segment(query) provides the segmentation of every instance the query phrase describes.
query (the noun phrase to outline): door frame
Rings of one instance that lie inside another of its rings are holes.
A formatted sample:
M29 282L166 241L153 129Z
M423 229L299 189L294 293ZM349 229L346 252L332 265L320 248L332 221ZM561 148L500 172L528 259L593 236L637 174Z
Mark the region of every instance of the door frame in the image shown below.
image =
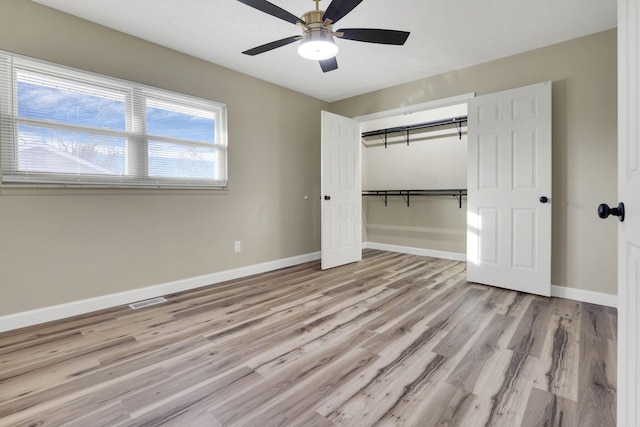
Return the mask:
M409 114L422 112L439 108L463 104L467 104L469 100L476 96L476 92L472 92L463 94L420 103L377 112L359 116L353 117L353 119L361 123L381 119ZM366 208L366 199L361 205L362 209L363 221L362 237L367 238L364 221L364 217ZM462 261L466 260L466 253L460 254L460 258L448 258ZM419 255L424 255L421 250L417 250L414 254ZM452 253L442 252L445 257L452 256ZM368 246L361 246L364 249Z
M426 102L397 108L354 117L353 119L362 122L408 114L430 110L443 107L466 103L476 96L475 92L468 93Z
M618 267L618 327L617 373L617 424L622 427L640 425L640 411L637 404L640 391L640 370L637 365L640 354L640 342L638 329L640 304L637 289L629 289L625 271L626 263L625 257L626 251L624 234L625 227L621 224L619 228ZM640 97L637 79L640 72L638 49L640 45L640 8L635 0L617 0L618 26L618 148L619 158L618 171L619 177L623 167L620 163L624 156L628 136L637 138L640 128L635 121L635 114L640 108ZM618 184L619 192L623 187L623 180L619 178ZM638 214L633 214L632 220L636 219ZM633 229L637 230L638 224L634 224ZM626 200L620 200L624 202L630 203ZM625 197L626 193L619 196Z

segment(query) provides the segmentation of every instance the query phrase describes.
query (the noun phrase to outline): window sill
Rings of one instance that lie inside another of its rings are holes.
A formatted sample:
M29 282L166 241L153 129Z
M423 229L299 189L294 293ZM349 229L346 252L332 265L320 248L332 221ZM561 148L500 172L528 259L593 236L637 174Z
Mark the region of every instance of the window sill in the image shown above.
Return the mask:
M222 188L202 187L146 187L116 186L92 185L65 185L43 184L4 184L0 186L0 196L65 195L83 196L84 195L227 195L229 192L229 187Z

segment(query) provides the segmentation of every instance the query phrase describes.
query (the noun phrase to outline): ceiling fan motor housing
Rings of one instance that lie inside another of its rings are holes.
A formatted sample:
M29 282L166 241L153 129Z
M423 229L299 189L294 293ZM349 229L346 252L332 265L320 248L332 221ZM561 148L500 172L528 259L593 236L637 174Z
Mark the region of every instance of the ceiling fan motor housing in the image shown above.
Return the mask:
M304 30L299 53L306 58L316 60L322 60L335 56L338 50L334 42L333 37L332 26L329 21L325 24L322 19L324 11L318 10L305 13L301 18L306 24L299 24Z
M300 18L310 27L314 25L314 24L322 26L323 22L322 17L323 17L325 12L321 10L315 10L307 12Z

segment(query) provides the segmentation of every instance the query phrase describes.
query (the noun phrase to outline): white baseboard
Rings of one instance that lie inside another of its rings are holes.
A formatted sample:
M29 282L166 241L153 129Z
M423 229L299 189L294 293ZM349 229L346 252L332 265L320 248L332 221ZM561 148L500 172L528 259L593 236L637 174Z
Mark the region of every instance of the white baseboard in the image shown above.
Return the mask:
M0 332L22 328L130 303L156 297L193 289L292 266L320 259L320 251L307 254L195 277L113 294L12 314L0 317ZM613 295L578 289L552 285L551 296L617 308L617 296ZM466 255L464 254L369 242L362 243L362 249L372 249L462 261L466 261Z
M551 296L589 303L616 308L618 299L617 295L603 293L561 286L551 285Z
M617 296L615 295L561 286L551 285L551 296L556 297L617 308ZM466 254L437 251L425 249L393 245L371 242L364 242L363 249L367 248L387 251L404 253L414 255L427 256L462 261L466 261Z
M418 248L372 242L366 242L362 244L363 249L367 248L385 251L404 253L412 255L425 256L460 261L466 261L466 254Z
M132 290L72 302L8 315L0 317L0 332L12 330L100 310L147 299L206 286L252 275L263 273L320 259L320 251L307 254L224 271Z

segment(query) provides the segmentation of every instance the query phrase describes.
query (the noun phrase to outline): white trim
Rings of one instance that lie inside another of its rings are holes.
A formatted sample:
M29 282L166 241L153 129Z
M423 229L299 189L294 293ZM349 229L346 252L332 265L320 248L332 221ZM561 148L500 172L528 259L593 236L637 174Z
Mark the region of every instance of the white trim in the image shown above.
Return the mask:
M616 308L618 303L618 298L616 295L597 292L562 286L551 285L551 296L561 298ZM466 262L466 254L438 251L433 250L371 242L366 242L362 245L364 249L373 249L394 252L404 253L414 255L425 256L462 261Z
M385 251L403 253L412 255L425 256L466 262L466 254L442 251L411 247L387 244L372 242L363 242L363 248L373 249Z
M618 303L618 298L616 295L597 292L562 286L551 285L551 296L561 298L573 300L581 302L596 304L616 308Z
M3 316L0 317L0 332L3 332L57 320L156 297L212 285L223 282L318 260L320 259L320 251L307 254L195 277L113 294L71 302ZM617 307L617 296L613 295L578 289L552 285L551 294L553 296L612 307ZM466 261L465 254L370 242L362 242L362 248L379 250L440 258L461 261Z
M307 254L219 272L123 292L56 305L0 317L0 332L12 330L100 310L173 293L190 290L223 282L301 264L320 259L320 252L316 252Z
M475 92L473 92L446 98L421 103L378 112L355 117L353 119L362 122L412 113L424 111L432 109L465 103L471 98L475 97Z

